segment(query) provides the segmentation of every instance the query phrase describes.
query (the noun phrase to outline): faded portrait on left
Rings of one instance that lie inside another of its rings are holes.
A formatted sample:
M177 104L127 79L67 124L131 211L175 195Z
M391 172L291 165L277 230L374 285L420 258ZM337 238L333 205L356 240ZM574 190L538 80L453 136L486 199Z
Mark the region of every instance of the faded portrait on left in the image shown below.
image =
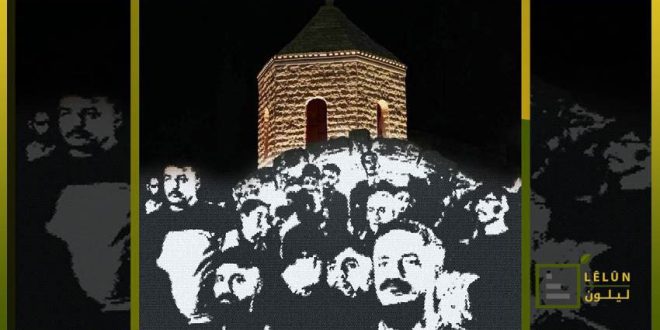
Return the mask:
M86 1L70 0L54 3L26 0L16 2L16 63L15 158L16 162L15 273L16 308L15 323L17 329L129 329L130 291L130 203L129 180L130 161L129 106L130 66L129 1Z

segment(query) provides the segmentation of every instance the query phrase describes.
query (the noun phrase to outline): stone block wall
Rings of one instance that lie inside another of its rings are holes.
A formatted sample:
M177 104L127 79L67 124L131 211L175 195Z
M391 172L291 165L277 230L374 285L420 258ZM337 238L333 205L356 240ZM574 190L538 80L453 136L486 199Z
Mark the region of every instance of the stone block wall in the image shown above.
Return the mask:
M372 137L377 136L377 125L376 104L386 102L388 110L384 112L385 120L385 137L406 139L407 135L406 122L405 69L358 56L345 56L336 58L314 58L302 60L278 59L269 62L258 77L259 102L258 125L258 157L259 167L267 165L278 155L287 150L305 146L306 114L306 105L311 99L320 98L326 101L327 111L328 139L345 136L353 129L368 129Z

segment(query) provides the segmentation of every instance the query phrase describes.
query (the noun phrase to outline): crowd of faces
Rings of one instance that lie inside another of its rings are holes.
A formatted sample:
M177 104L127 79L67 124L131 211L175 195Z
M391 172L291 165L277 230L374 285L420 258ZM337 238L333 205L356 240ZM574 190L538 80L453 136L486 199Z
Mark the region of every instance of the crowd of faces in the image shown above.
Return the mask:
M381 306L426 306L421 303L433 289L445 257L445 249L435 233L433 224L414 218L418 196L414 196L406 187L397 187L379 178L378 155L367 151L360 159L366 179L358 183L348 197L335 189L342 177L340 168L332 163L319 166L308 164L302 166L299 176L285 178L271 177L271 183L279 183L286 194L286 203L275 207L249 195L257 195L265 180L249 185L245 195L234 194L237 221L234 230L213 234L218 244L199 268L205 270L200 282L206 282L199 294L201 298L191 323L217 322L226 323L242 313L252 313L256 308L267 308L254 303L273 290L263 289L278 285L287 295L303 298L333 292L350 300L358 301L365 297L372 297ZM197 193L202 182L193 166L173 165L165 167L162 177L153 177L145 184L151 198L145 203L147 213L161 209L176 212L193 207L200 202ZM503 220L508 208L506 195L475 188L472 194L481 193L483 198L467 202L462 208L473 215L474 220L482 224L481 231L486 235L507 230ZM245 249L254 260L230 257ZM474 238L479 230L475 230L469 238ZM271 273L273 269L278 269L274 277Z

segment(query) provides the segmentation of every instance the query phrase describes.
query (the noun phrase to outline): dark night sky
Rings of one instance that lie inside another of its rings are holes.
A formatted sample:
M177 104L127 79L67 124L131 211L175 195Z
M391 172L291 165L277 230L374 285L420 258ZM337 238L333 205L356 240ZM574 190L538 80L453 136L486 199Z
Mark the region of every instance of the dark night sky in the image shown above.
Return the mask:
M256 162L256 74L269 58L293 38L314 14L323 1L319 0L245 1L229 3L208 0L187 2L143 0L141 21L142 159L146 164L182 155L198 159L222 172L243 172L251 170ZM451 157L498 168L519 167L519 1L428 1L412 4L401 1L357 1L337 0L336 5L374 40L389 49L408 65L407 91L410 140ZM650 57L642 55L650 52L649 1L585 0L534 1L532 21L532 69L535 76L550 84L570 91L580 100L599 106L599 111L618 110L646 115L650 104ZM29 106L41 107L44 97L87 81L101 82L99 87L127 95L129 38L128 4L108 0L51 2L23 0L17 3L16 32L16 86L19 114Z
M141 8L141 151L143 164L157 164L166 159L189 157L202 162L220 173L241 174L256 168L257 73L267 61L290 41L314 15L323 1L243 1L230 3L215 1L192 1L183 6L180 1L144 1ZM334 4L374 40L392 52L408 65L407 84L409 139L425 147L432 148L451 158L516 172L519 164L519 79L520 9L518 1L451 1L428 1L412 4L404 1L338 1Z
M51 115L55 114L57 107L53 102L64 93L80 89L114 96L123 101L122 106L125 110L125 125L129 125L128 111L130 80L130 20L129 1L103 0L72 0L52 2L36 0L16 0L15 37L15 75L17 140L19 145L24 137L27 117L36 111L50 111ZM127 172L129 161L126 154ZM128 135L124 135L124 140L128 140Z
M598 111L611 113L628 112L635 116L642 116L648 122L650 113L650 1L645 0L622 1L618 0L543 0L532 2L532 73L545 82L569 91L579 100L598 107Z
M36 0L16 0L15 38L16 88L18 105L37 104L45 98L75 88L92 84L98 89L127 98L130 84L130 14L128 1L102 0L73 0L52 2Z

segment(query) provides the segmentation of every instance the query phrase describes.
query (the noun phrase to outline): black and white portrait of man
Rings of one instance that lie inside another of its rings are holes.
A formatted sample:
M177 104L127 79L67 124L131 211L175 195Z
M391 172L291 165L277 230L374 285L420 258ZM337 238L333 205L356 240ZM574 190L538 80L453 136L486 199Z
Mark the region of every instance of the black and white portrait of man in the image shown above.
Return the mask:
M58 125L60 133L68 148L69 154L73 157L89 157L99 152L108 150L112 148L118 143L116 131L123 123L122 113L116 108L117 106L112 100L104 96L87 96L71 95L62 97L59 102L58 107L59 114L58 119Z

